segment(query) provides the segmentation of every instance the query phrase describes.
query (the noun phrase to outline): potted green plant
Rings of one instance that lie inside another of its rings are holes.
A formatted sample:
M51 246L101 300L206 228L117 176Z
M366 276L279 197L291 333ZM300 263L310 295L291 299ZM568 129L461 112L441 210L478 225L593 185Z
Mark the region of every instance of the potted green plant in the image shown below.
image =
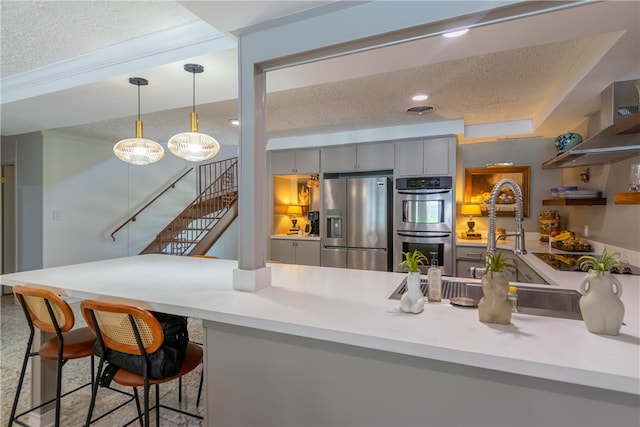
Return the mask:
M584 271L595 271L597 275L601 275L605 273L610 272L613 267L620 267L621 261L621 257L619 252L611 251L607 250L606 246L605 246L601 255L598 257L590 255L585 255L579 258L577 262L580 268Z
M595 334L618 335L623 321L625 311L624 305L620 299L622 292L621 284L610 272L613 267L620 267L621 257L619 252L610 251L605 246L602 253L599 257L588 255L583 256L578 259L578 264L581 269L589 271L581 283L581 290L582 296L579 303L583 319L588 330Z
M408 271L407 280L407 291L402 295L400 307L402 311L409 313L419 313L423 310L425 299L420 287L420 271L419 266L425 264L428 260L417 248L415 251L403 253L404 259L400 264L400 266L406 266Z
M486 253L486 272L482 279L483 296L478 304L479 320L484 323L510 324L511 320L511 305L508 301L507 297L508 293L509 281L506 274L507 270L514 268L511 260L500 251Z
M409 273L420 273L419 265L423 265L428 261L425 255L417 249L411 252L407 252L403 253L404 259L399 265L402 266L406 266Z

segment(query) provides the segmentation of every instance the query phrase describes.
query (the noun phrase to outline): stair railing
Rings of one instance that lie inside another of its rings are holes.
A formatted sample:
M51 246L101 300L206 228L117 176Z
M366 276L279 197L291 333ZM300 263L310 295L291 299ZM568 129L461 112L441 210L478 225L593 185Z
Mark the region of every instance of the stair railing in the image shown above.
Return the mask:
M210 163L203 164L199 166L198 175L198 194L201 195L207 191L212 189L212 183L218 179L224 172L229 170L229 168L237 167L238 157L234 157L228 159Z
M231 206L238 199L238 157L200 166L201 175L199 183L203 184L211 181L200 193L192 203L188 206L168 225L158 234L156 238L142 253L158 252L175 255L184 255L199 242L202 237L211 230L217 221L229 211ZM219 174L213 179L214 172Z
M151 205L169 190L175 188L176 184L195 169L192 167L183 172L180 176L161 191L140 209L136 212L123 223L114 230L110 235L113 241L116 241L114 235L128 224L136 221L138 215L141 213Z

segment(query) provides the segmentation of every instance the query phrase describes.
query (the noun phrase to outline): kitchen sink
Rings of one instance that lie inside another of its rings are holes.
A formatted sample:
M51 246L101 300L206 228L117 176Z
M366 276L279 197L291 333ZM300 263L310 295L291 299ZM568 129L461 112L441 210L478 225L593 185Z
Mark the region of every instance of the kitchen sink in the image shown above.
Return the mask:
M581 294L574 290L551 288L542 288L523 286L518 286L518 312L524 314L582 320L579 304ZM443 298L448 299L455 297L465 297L479 301L483 294L481 283L467 283L453 280L443 279ZM389 298L398 300L406 290L406 277ZM426 295L427 284L425 278L421 282L421 289Z

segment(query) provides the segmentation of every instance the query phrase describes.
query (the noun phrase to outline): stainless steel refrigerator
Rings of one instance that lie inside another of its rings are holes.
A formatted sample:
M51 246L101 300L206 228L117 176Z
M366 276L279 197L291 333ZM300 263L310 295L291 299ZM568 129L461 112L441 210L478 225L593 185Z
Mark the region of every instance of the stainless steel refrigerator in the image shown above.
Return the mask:
M321 227L322 237L322 266L384 271L392 271L392 182L390 176L359 176L335 177L325 175L323 189L323 210L325 227Z

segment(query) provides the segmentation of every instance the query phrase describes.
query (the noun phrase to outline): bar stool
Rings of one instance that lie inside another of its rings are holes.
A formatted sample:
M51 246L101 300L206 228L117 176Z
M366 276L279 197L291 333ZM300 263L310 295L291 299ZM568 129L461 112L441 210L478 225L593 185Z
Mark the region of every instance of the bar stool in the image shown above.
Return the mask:
M94 382L94 372L93 349L96 338L88 327L79 328L72 330L75 320L73 312L68 303L59 295L46 289L26 287L17 285L13 287L13 292L24 312L30 329L30 333L17 388L8 425L15 423L26 426L18 418L34 410L42 407L55 401L55 427L60 426L60 404L61 398ZM57 361L56 397L17 415L16 411L29 359L37 355L46 360ZM62 375L62 367L69 360L82 358L91 356L91 381L61 395ZM45 332L57 334L40 345L39 351L31 351L36 327Z
M134 388L134 393L137 397L136 387L143 387L144 405L144 426L149 426L149 414L151 409L155 409L156 415L156 426L160 424L159 411L160 407L198 418L204 419L200 416L160 404L159 399L159 385L166 382L182 377L193 370L202 363L203 355L203 349L199 346L190 342L187 345L183 361L179 370L175 375L165 378L153 378L149 376L150 367L147 355L156 351L162 346L164 339L163 329L160 323L152 313L147 310L131 305L110 303L92 300L83 300L81 304L81 310L86 322L95 334L102 354L98 366L97 377L101 379L107 350L111 350L134 355L142 355L143 375L138 374L122 368L118 369L113 376L113 381L123 386ZM93 386L91 400L86 422L87 426L91 424L99 384L97 380ZM155 385L155 405L150 408L149 401L150 385Z

